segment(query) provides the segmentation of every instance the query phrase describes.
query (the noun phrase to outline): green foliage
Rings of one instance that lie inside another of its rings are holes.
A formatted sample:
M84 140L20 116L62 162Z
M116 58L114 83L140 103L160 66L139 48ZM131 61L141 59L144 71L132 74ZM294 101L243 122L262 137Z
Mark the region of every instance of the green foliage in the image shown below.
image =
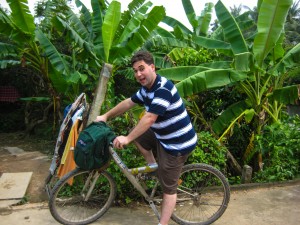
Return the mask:
M29 200L29 196L25 195L26 196L23 196L19 203L15 204L18 205L23 205L29 202L30 198Z
M182 66L190 66L197 65L209 62L211 62L213 57L216 55L216 52L210 52L202 47L200 50L196 50L192 48L188 47L186 48L175 48L168 54L169 58L173 61L174 64Z
M264 169L261 171L256 173L254 179L257 182L280 181L288 180L293 179L300 174L300 129L299 131L300 123L300 118L298 115L294 117L285 118L281 123L275 123L271 125L265 127L261 135L257 135L256 139L255 146L258 150L256 151L261 151L265 158L264 165Z
M129 204L131 201L136 200L141 197L139 194L139 192L134 189L134 192L133 190L133 186L124 175L119 168L113 161L108 169L108 170L113 176L115 180L117 185L118 201L120 203ZM127 166L129 168L133 168L146 165L146 162L140 152L133 146L135 145L130 145L125 148L127 149L120 150L117 152L120 157Z
M132 191L133 187L132 185L124 175L121 171L119 167L112 161L108 170L113 176L116 181L117 186L117 190L118 196L117 196L119 204L129 204L132 200L137 200L140 196L137 191ZM129 168L133 168L141 166L146 165L146 161L145 160L137 148L133 144L129 144L125 149L116 151L122 160L127 166ZM112 120L108 121L110 127L112 127L116 135L127 135L134 126L136 122L130 114L131 113L127 113L122 116L117 117Z
M208 132L203 131L199 133L198 134L198 142L196 148L193 152L189 157L186 163L205 163L213 166L217 168L223 172L224 174L226 171L226 155L227 151L226 147L222 146L219 141L215 138Z

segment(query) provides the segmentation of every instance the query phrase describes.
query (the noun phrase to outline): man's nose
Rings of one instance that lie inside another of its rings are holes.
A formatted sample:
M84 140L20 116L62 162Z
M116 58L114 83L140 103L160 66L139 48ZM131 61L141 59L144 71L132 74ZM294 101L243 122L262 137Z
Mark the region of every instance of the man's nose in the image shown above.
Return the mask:
M139 71L137 71L136 74L136 76L139 76L137 77L141 76L141 72Z

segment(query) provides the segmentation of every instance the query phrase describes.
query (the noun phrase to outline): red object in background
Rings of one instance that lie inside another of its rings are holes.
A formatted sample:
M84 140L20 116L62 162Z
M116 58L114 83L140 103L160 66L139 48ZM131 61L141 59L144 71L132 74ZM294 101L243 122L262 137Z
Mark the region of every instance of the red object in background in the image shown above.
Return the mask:
M18 101L20 97L20 95L17 89L13 86L0 86L0 102L13 102L11 103Z

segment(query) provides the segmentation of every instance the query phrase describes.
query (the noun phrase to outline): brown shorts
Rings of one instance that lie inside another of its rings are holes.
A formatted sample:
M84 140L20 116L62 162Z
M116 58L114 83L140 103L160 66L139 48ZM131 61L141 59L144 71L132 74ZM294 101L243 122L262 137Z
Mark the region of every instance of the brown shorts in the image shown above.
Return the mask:
M138 142L145 150L152 150L158 161L158 168L157 172L163 191L163 193L168 194L176 194L177 192L178 180L183 166L185 162L189 155L189 154L184 155L180 156L175 156L170 154L165 151L155 136L155 135L151 129L148 130L134 141Z

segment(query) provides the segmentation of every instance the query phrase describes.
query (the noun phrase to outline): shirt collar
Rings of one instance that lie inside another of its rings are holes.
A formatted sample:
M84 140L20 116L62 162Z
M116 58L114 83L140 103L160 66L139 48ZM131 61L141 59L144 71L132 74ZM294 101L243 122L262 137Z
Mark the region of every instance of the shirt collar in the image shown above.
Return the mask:
M159 74L155 74L157 75L155 80L153 84L150 89L145 88L147 92L152 92L156 90L160 85L161 81L161 76Z

